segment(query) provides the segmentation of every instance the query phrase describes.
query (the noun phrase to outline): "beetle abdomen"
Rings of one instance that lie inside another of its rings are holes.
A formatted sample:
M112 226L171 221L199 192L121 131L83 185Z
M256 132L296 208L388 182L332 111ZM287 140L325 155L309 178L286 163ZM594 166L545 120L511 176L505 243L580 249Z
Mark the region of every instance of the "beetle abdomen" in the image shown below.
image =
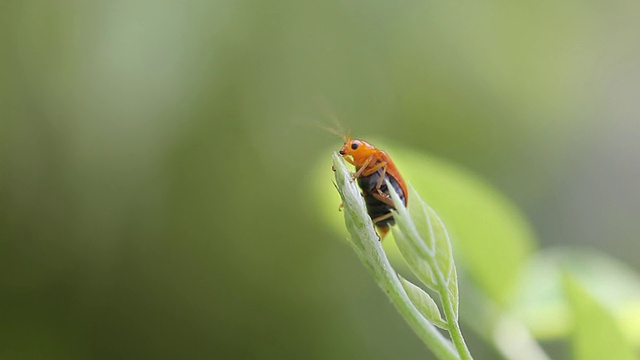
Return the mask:
M372 194L377 193L376 186L381 176L382 170L380 170L368 176L362 176L357 179L358 183L364 194L364 198L369 216L373 219L389 213L394 207L391 206L375 198ZM385 178L391 184L402 201L405 202L405 195L401 187L395 178L386 173ZM374 225L382 226L386 226L395 224L393 217L391 217L378 222ZM385 181L383 181L380 187L381 192L386 195L390 196L389 190Z

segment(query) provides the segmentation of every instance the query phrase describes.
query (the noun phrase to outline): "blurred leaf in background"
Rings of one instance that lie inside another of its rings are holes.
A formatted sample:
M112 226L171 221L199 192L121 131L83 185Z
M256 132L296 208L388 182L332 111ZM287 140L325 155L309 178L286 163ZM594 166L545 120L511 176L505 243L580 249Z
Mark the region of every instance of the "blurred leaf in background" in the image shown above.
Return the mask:
M573 355L575 359L585 360L594 359L603 359L630 360L637 359L634 349L628 343L610 314L570 275L566 275L563 280L565 289L573 309L574 326L573 347Z
M640 347L640 275L634 270L605 254L590 250L576 247L568 248L555 247L546 249L533 256L525 266L519 284L510 302L510 309L514 316L524 322L535 335L543 339L556 338L567 335L577 327L571 321L572 306L576 301L563 278L564 274L569 276L590 292L590 296L608 311L626 339ZM575 304L580 312L580 304Z

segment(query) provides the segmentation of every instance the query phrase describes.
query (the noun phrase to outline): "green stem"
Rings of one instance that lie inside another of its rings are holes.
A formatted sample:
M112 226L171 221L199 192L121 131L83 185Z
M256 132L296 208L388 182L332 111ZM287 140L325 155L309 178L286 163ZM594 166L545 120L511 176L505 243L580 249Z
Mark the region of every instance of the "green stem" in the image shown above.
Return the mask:
M363 259L368 268L373 272L374 278L378 284L391 300L393 304L413 330L434 353L439 359L446 360L462 359L456 353L451 343L430 323L421 314L415 307L409 298L394 270L393 269L379 244L380 250L377 255L369 258L375 260L373 265L367 259ZM377 238L373 241L378 242Z
M459 324L455 315L453 305L450 298L446 292L446 287L444 284L440 284L441 288L440 294L443 304L443 308L448 326L448 329L452 340L462 360L471 360L473 359L468 349L459 326Z

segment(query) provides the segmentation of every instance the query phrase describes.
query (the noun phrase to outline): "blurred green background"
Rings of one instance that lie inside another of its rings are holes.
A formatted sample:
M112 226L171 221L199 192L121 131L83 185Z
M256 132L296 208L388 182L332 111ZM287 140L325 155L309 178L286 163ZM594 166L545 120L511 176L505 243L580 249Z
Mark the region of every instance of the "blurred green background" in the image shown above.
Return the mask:
M324 169L330 179L331 149L338 150L343 141L317 128L317 123L333 126L332 112L354 136L377 139L399 146L434 156L471 170L512 200L528 219L541 247L583 245L609 253L637 271L640 267L640 156L640 30L638 1L363 1L354 0L192 1L0 1L0 359L425 359L431 355L396 312L318 206L315 176ZM476 359L495 359L495 351L462 325ZM568 357L566 346L554 340L545 346L554 359Z

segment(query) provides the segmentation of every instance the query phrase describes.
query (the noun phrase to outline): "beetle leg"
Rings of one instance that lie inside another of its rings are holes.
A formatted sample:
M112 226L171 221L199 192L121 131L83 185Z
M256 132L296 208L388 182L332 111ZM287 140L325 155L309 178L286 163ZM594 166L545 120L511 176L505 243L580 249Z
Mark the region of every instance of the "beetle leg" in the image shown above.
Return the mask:
M376 198L385 203L389 205L394 206L390 195L385 194L381 189L382 183L384 181L386 174L387 164L388 163L384 162L384 166L382 168L381 166L382 172L374 189L378 193L373 195L379 195L379 197L376 196ZM389 190L392 191L394 190Z
M375 189L379 194L384 195L386 195L381 191L381 187L384 180L386 176L387 163L386 162L382 163L385 165L381 166L382 172L376 184Z
M351 157L347 156L343 156L344 159L349 163L355 166L356 165Z
M376 223L389 218L393 216L394 215L390 212L388 213L383 215L375 218L375 219L372 220L375 225Z
M381 178L384 178L384 173L386 172L387 162L382 161L371 167L365 171L363 173L364 176L368 176L374 173L380 169L384 169L383 176L382 174Z
M358 171L353 175L353 179L359 178L367 169L368 164L372 161L373 157L368 157Z
M387 194L381 194L373 192L371 195L378 200L394 208L395 208L395 206L391 198L386 195Z

